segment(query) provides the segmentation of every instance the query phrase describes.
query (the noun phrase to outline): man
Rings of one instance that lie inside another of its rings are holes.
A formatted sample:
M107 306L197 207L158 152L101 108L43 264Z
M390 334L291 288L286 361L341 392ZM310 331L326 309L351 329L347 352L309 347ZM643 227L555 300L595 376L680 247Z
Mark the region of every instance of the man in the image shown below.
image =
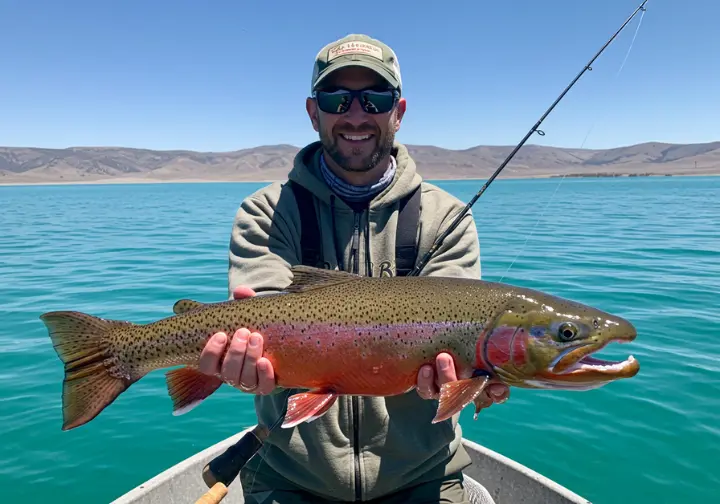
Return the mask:
M321 140L308 145L297 154L288 181L310 192L320 232L316 245L323 257L324 267L375 276L395 274L395 247L399 202L419 188L422 202L418 236L419 251L426 251L464 206L462 202L436 187L422 181L406 148L394 140L406 109L399 64L393 50L381 42L362 35L350 35L325 46L316 57L306 111ZM419 371L416 391L389 398L343 397L322 417L289 429L274 428L262 451L251 460L240 475L247 503L282 503L373 500L377 502L467 502L461 472L471 461L460 444L462 434L457 415L443 423L430 424L436 410L439 385L456 379L451 355L439 354L435 368L427 366ZM236 216L230 244L229 288L235 298L280 291L293 281L290 267L301 263L302 231L299 202L290 184L272 183L244 200ZM217 333L208 343L201 357L201 370L209 374L220 373L224 380L244 391L256 394L255 403L259 422L270 427L278 424L291 391L275 389L274 372L269 361L262 357L262 335L240 328L231 336ZM478 236L472 215L465 217L422 271L423 275L480 277ZM507 386L494 384L486 390L487 404L504 401L508 395Z

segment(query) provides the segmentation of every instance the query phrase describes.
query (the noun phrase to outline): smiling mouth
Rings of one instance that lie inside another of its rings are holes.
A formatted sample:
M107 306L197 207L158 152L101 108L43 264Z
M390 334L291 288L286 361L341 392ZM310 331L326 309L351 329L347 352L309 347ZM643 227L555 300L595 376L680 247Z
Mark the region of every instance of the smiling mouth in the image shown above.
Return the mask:
M371 139L374 136L371 134L364 134L360 135L356 134L340 134L341 137L345 140L349 142L363 142Z

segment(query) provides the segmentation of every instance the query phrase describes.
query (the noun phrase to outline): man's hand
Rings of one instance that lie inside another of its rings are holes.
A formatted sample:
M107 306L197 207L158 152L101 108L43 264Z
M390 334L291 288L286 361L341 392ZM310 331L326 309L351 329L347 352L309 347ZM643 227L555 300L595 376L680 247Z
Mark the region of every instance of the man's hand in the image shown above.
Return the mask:
M199 369L202 373L210 375L219 375L222 380L234 387L246 392L257 394L267 394L273 391L275 387L275 380L274 371L269 360L263 357L263 337L257 333L251 333L247 328L240 328L234 334L230 340L227 353L221 363L221 358L228 344L228 336L222 332L217 333L212 336L201 353L199 364ZM255 292L248 287L239 286L233 290L233 299L239 299L255 296Z
M454 364L451 356L446 353L440 353L436 359L436 363L437 375L432 366L428 365L422 367L419 371L416 390L421 397L425 399L438 399L440 388L443 384L457 380ZM491 381L482 392L480 396L488 407L494 403L503 403L508 399L510 392L508 386L502 383Z

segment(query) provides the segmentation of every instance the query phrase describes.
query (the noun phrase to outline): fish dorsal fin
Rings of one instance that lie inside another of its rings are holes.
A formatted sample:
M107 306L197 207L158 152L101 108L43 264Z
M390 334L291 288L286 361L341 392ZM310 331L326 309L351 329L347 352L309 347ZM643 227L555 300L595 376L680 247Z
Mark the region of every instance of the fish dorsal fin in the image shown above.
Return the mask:
M205 306L205 304L200 302L189 299L179 299L173 306L173 312L177 315L181 314L186 313L195 309L201 308Z
M292 266L293 282L287 287L286 291L292 293L306 292L306 291L318 289L341 284L360 279L362 277L358 275L342 271L334 270L330 270L301 265Z

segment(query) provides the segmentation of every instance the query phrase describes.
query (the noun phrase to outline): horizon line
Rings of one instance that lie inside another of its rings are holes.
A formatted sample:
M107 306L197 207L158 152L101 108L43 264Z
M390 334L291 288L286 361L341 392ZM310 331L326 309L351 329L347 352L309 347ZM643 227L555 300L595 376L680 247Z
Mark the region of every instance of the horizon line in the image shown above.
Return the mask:
M31 149L64 151L86 149L115 149L140 150L162 152L224 153L229 153L245 151L256 149L285 147L300 150L306 145L300 146L288 143L267 143L254 146L228 150L202 150L186 148L160 148L114 145L110 144L106 145L71 145L64 147L49 147L25 145L0 145L0 149ZM527 142L522 147L534 147L546 149L552 149L580 151L605 151L654 144L660 144L670 146L692 146L720 144L720 140L702 142L684 142L646 141L637 143L621 144L614 147L599 148L579 147L565 147L553 145L543 145ZM518 144L478 144L464 148L449 148L427 143L418 144L395 141L407 147L429 147L454 152L466 151L483 147L496 148L514 148Z

